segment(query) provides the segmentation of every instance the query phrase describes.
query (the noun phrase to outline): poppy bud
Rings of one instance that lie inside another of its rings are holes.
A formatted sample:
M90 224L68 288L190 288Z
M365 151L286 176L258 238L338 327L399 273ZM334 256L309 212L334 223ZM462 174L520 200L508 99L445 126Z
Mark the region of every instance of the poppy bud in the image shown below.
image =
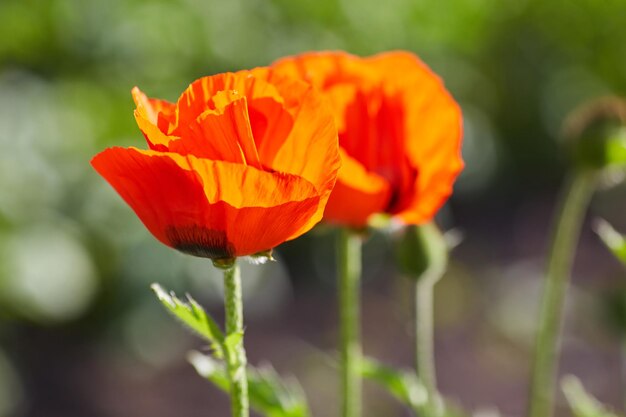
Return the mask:
M396 247L396 257L399 268L403 273L412 278L418 280L426 279L433 280L433 283L441 277L446 269L448 257L448 248L444 238L441 232L434 222L430 222L422 225L410 225L405 227L402 231Z
M572 112L564 124L564 136L570 140L573 161L576 167L586 169L601 170L608 167L621 167L626 166L626 103L623 99L615 97L605 97L584 104Z

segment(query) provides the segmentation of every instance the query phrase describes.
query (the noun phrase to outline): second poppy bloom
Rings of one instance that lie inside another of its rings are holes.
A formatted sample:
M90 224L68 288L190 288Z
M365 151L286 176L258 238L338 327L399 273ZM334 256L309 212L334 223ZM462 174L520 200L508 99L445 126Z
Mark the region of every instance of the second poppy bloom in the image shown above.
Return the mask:
M277 77L267 67L253 70L222 74L201 78L190 85L175 103L148 98L136 87L132 93L136 105L135 118L148 143L149 150L116 147L107 149L93 158L92 165L113 187L132 208L151 233L164 244L191 255L219 259L248 255L268 250L307 231L319 221L334 184L340 163L336 128L325 100L307 84L302 81Z
M357 227L364 226L372 214L385 213L394 215L406 224L418 224L430 221L452 192L452 185L463 166L460 153L462 130L462 120L460 108L444 87L442 81L414 55L407 52L389 52L363 59L343 52L315 52L284 58L271 65L279 73L308 81L327 96L332 104L338 129L342 165L336 186L331 196L324 215L327 221Z

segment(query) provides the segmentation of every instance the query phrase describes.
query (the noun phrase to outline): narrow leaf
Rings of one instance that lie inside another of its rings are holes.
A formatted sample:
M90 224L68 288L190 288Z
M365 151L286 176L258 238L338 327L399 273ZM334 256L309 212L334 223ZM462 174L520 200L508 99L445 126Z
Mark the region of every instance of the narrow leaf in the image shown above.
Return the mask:
M445 402L437 393L430 399L426 389L417 376L412 370L398 370L384 365L371 358L363 358L361 362L361 373L364 378L369 379L379 384L400 401L412 409L417 416L424 417L465 417L468 415L453 403Z
M568 375L561 380L562 389L571 408L575 417L617 417L617 415L609 411L596 399L586 392L580 380L574 376Z
M608 222L602 219L597 219L594 226L595 231L605 244L618 259L619 260L626 265L626 238L615 230Z
M361 362L361 372L364 378L372 380L378 383L385 388L398 399L416 411L427 405L428 401L428 396L427 391L414 373L409 371L401 371L385 366L370 358L363 358Z
M229 363L237 363L238 359L237 354L240 345L243 341L243 331L228 334L224 340L223 347L225 355L224 358L226 358Z
M187 358L199 375L209 380L222 390L226 392L230 392L230 384L228 374L225 363L196 351L191 351Z
M243 332L237 332L227 335L224 341L224 346L230 351L231 351L235 350L237 346L238 346L242 343L243 339Z
M187 295L187 302L181 301L173 292L167 293L159 284L152 284L151 288L166 309L190 329L210 343L215 355L219 358L223 357L224 353L224 345L225 339L223 334L216 322L211 317L191 296Z
M251 407L259 413L267 417L309 417L310 413L302 390L297 381L290 379L286 380L281 378L271 366L258 367L248 366L247 372L248 378L248 388ZM195 351L191 351L188 357L189 362L193 365L199 375L207 379L225 392L229 392L230 388L226 366L223 362Z

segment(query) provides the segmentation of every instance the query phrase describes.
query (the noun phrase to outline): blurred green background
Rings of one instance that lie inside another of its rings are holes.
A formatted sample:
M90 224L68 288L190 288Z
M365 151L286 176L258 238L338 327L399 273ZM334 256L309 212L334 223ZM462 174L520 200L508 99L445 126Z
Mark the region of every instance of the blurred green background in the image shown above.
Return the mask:
M401 0L211 0L0 0L0 416L135 417L227 415L227 399L199 378L184 360L186 350L202 346L164 313L147 287L152 281L196 297L220 318L220 281L208 262L180 255L155 241L109 186L89 166L90 157L109 145L144 145L134 121L130 89L136 85L151 96L173 100L194 78L213 73L265 65L282 56L309 50L342 49L362 56L394 48L414 51L439 74L463 108L465 120L464 156L467 165L450 203L441 211L440 224L461 232L465 238L453 255L450 271L437 288L437 355L442 393L472 410L497 405L505 415L520 416L524 412L529 359L547 230L558 189L567 165L558 135L565 115L585 100L608 94L626 94L626 6L625 0L451 0L442 2ZM332 230L321 228L277 250L278 263L245 269L247 344L251 363L270 360L281 372L299 377L316 416L336 416L336 378L332 365L336 334ZM579 374L590 391L616 408L626 387L620 373L620 330L611 326L626 276L585 225L569 299L562 372ZM387 235L374 234L365 246L364 327L365 352L397 366L411 366L410 285L394 271ZM601 216L626 231L626 188L616 186L599 192L593 200L590 217ZM395 401L368 384L366 416L409 415Z

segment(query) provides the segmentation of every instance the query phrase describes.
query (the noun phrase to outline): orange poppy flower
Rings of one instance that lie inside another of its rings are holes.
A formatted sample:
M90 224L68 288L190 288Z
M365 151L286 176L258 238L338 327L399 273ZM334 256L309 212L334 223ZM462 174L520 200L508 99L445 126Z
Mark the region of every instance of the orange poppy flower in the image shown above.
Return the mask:
M303 81L279 78L266 67L205 77L193 82L182 94L176 103L147 98L136 86L131 93L136 105L135 118L148 143L149 150L115 147L107 149L93 158L92 165L111 185L131 207L151 233L164 244L192 255L217 259L248 255L268 250L309 230L322 218L324 208L335 182L340 163L338 152L337 133L330 110L322 96Z
M323 92L331 100L339 133L339 140L342 163L336 186L329 200L324 216L327 221L358 227L365 225L373 213L390 213L406 224L418 224L430 221L452 192L452 185L463 166L460 153L462 132L462 118L460 108L444 87L441 80L413 54L406 52L388 52L363 59L343 52L313 52L281 59L271 65L274 70L285 75L304 79Z

